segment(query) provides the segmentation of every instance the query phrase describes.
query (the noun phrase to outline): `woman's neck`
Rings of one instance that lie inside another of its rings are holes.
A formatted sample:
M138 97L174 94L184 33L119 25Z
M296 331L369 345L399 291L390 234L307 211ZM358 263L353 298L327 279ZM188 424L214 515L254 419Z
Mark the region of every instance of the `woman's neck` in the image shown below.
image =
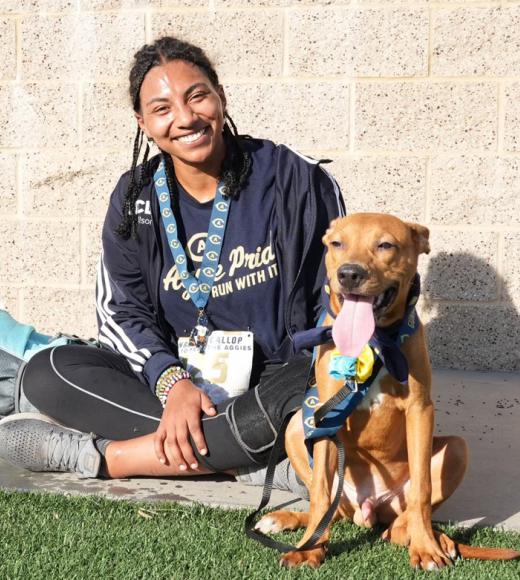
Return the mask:
M180 162L174 159L173 161L176 178L182 187L193 197L202 204L215 198L216 188L219 183L222 163L224 158L224 153L219 159L215 159L211 164L203 168L199 166L188 165Z

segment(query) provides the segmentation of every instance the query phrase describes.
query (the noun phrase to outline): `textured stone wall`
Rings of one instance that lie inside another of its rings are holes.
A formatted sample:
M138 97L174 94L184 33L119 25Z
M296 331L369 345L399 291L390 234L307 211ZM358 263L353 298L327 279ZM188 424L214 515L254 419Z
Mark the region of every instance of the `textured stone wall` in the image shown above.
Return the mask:
M330 167L339 180L350 211L369 210L386 211L431 227L432 254L421 261L424 289L421 310L428 325L434 365L454 368L520 370L520 2L477 0L372 0L315 2L308 0L187 0L0 0L0 238L1 260L0 295L15 315L48 331L61 330L90 335L95 332L93 291L101 225L109 195L120 173L130 165L134 119L126 95L126 74L133 52L146 41L167 33L187 37L206 48L217 64L228 96L230 111L241 131L287 143L306 153L335 160Z

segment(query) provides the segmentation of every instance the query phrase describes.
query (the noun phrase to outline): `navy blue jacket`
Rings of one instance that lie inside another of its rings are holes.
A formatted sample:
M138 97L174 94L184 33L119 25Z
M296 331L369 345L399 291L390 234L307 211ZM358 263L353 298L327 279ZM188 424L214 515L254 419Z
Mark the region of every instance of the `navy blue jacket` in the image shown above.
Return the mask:
M126 240L114 233L122 218L122 207L129 180L130 172L125 173L120 179L111 198L103 230L103 250L98 276L96 298L100 343L125 356L140 379L153 390L160 374L168 367L180 363L177 357L176 336L166 320L159 301L159 290L163 265L160 230L162 226L153 183L153 176L160 157L155 155L144 167L144 184L136 206L139 221L138 230L139 240ZM269 141L252 139L243 141L245 147L250 150L252 158L251 172L255 172L255 156L262 156L262 167L268 161L273 174L264 176L266 180L274 181L276 194L277 236L275 250L280 273L287 336L276 355L278 360L287 360L291 353L291 338L294 332L315 326L319 311L319 297L324 278L324 248L321 239L332 219L344 213L343 199L336 183L317 161L307 158L282 145L277 146Z

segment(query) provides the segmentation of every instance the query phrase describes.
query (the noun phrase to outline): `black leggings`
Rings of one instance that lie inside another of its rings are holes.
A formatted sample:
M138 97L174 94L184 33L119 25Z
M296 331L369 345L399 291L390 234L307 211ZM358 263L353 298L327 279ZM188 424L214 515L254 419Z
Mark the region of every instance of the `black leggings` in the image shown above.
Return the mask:
M114 440L124 440L155 432L159 424L163 410L161 403L152 391L139 381L123 357L107 349L81 345L68 345L44 350L33 357L26 366L22 381L22 389L29 401L43 413L65 425L83 432L92 432L101 437ZM214 418L203 414L202 426L209 454L202 458L194 447L198 460L214 471L219 471L266 463L269 451L284 416L300 407L306 385L310 361L309 357L297 356L287 363L267 365L260 378L258 385L244 394L216 405L217 414Z

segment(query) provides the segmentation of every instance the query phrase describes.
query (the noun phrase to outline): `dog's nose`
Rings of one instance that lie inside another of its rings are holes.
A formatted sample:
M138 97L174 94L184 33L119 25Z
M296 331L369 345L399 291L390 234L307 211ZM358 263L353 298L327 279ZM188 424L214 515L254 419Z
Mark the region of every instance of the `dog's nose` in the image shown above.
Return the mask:
M359 287L368 277L368 272L361 266L357 264L344 264L338 268L337 275L339 283L348 290L353 290Z

